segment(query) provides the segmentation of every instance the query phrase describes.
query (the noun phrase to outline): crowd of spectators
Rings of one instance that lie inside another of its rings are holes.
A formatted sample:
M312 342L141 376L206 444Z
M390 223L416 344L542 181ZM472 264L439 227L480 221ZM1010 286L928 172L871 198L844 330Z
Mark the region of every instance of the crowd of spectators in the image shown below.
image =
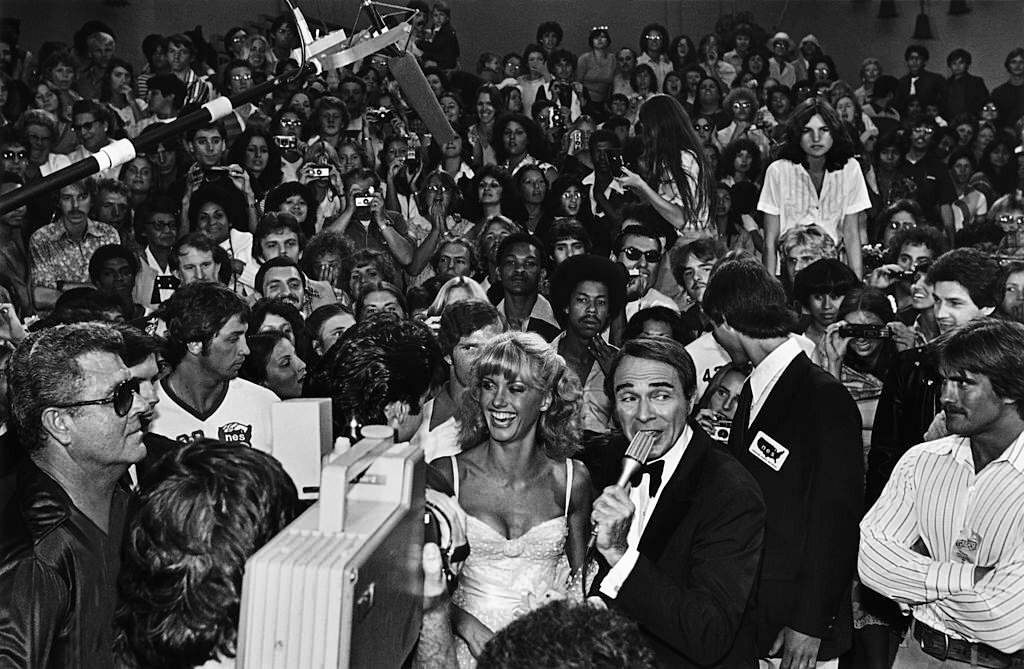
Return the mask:
M975 77L968 48L934 56L921 44L905 46L903 70L888 73L867 53L858 72L840 73L819 38L768 32L744 13L702 35L673 34L656 22L642 27L636 44L613 44L609 26L592 26L582 55L563 49L563 26L545 21L523 50L463 55L450 7L410 0L408 44L455 137L437 143L378 53L342 69L293 78L214 123L189 129L123 164L38 196L0 217L0 344L5 396L0 420L0 666L232 666L243 561L298 513L295 489L274 456L270 405L295 398L331 397L336 437L384 422L421 448L441 491L459 501L472 551L451 602L427 611L444 622L424 631L416 661L428 666L720 666L843 667L1012 666L1024 662L1023 489L1014 487L1024 464L1024 47L1008 47L1003 83ZM0 19L0 199L124 138L137 140L212 100L297 71L298 30L290 16L206 37L198 30L125 44L99 20L31 50L19 40L19 20ZM637 486L616 486L626 444L652 430L657 474L645 468ZM239 507L237 527L209 513Z

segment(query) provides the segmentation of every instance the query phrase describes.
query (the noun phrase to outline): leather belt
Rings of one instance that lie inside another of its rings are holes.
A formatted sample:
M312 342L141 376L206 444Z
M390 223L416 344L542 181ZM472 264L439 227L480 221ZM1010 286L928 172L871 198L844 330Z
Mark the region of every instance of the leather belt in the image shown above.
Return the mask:
M913 628L913 636L920 644L923 651L930 656L943 661L949 660L963 662L969 665L994 669L1003 669L1011 667L1024 667L1024 651L1011 654L1005 653L985 644L957 639L915 620Z

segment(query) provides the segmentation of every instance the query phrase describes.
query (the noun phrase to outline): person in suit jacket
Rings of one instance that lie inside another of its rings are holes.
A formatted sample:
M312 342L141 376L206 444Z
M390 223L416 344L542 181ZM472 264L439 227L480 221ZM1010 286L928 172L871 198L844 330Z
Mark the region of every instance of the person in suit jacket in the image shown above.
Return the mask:
M895 101L895 107L902 115L907 112L908 97L917 96L923 110L929 105L936 105L942 114L945 101L945 79L939 74L925 70L929 57L929 52L927 48L921 45L912 45L907 47L904 57L908 72L898 80L898 85Z
M727 447L759 483L767 506L765 545L754 610L758 650L762 658L781 658L781 666L807 668L822 663L837 665L836 658L852 644L852 622L850 588L855 572L859 521L862 510L863 469L860 416L856 404L843 385L809 360L791 335L797 316L787 307L783 285L753 259L724 260L713 272L704 296L704 308L715 324L715 335L736 362L751 361L755 369L743 386Z
M687 423L696 382L693 363L681 344L668 338L644 336L627 341L613 359L606 380L606 391L613 399L615 417L628 440L643 429L659 432L645 468L631 490L614 485L605 488L593 508L597 550L604 563L596 581L599 594L613 607L637 623L654 648L659 667L756 667L752 620L745 618L761 554L766 509L757 485L749 473L700 428Z

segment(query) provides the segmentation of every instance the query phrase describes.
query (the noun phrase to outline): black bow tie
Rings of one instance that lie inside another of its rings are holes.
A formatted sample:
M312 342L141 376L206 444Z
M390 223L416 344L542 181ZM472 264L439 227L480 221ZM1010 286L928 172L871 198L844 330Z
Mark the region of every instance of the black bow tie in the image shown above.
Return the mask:
M649 474L649 497L653 498L660 487L665 464L664 461L659 459L648 463L642 466L638 472L630 479L630 483L634 486L640 485L642 474Z

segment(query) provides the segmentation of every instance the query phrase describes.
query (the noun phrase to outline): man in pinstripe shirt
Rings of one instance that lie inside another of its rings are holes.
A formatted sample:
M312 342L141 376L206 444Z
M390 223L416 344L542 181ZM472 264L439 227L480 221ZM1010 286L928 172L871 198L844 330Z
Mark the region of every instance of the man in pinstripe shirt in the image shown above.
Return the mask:
M962 326L940 350L941 404L951 436L914 446L900 459L878 501L861 522L859 572L864 583L913 612L913 633L897 654L895 668L979 666L984 667L1024 666L1024 412L1024 324L986 318Z

